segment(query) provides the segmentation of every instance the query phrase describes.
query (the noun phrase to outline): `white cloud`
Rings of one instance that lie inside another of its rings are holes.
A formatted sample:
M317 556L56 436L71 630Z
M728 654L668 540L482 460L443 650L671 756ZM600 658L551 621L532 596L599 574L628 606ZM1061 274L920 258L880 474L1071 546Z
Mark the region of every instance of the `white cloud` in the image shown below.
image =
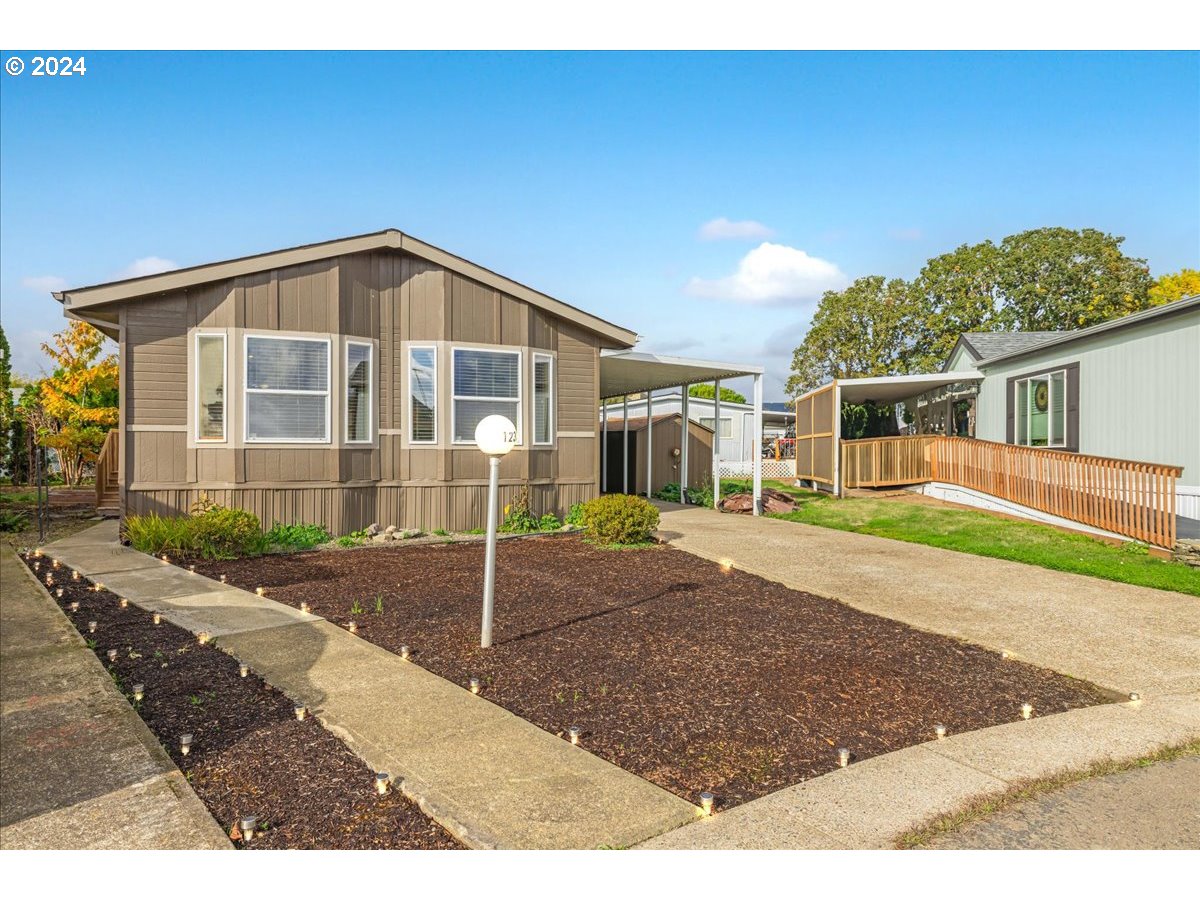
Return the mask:
M154 256L137 259L115 276L115 280L122 280L136 278L155 274L179 268L178 264L171 260Z
M752 220L733 221L721 216L706 223L699 230L698 235L699 239L707 241L726 240L757 240L771 237L775 233L772 229L762 223Z
M64 278L53 275L45 275L43 276L34 276L22 278L22 286L40 293L46 293L63 290L68 284Z
M732 276L710 280L693 277L684 288L690 296L762 305L803 303L817 300L825 291L840 289L848 284L849 280L836 264L808 254L802 250L784 245L764 242L744 256Z
M27 377L41 377L49 374L50 361L41 350L41 343L51 343L52 333L45 330L28 330L9 336L11 351L11 362L14 373Z

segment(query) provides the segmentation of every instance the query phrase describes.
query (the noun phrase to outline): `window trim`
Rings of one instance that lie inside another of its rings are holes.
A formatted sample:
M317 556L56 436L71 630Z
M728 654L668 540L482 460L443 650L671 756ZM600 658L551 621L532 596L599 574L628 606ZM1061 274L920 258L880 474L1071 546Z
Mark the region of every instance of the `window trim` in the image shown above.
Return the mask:
M698 416L697 421L701 426L713 431L719 439L726 440L733 440L733 416L720 416L720 424L723 428L724 423L729 423L730 427L730 435L721 434L719 429L715 427L717 419L713 416ZM706 421L714 423L712 425L705 425Z
M408 443L417 446L432 446L438 443L439 430L438 426L439 388L438 372L439 368L437 346L433 344L410 344L407 351L406 392L406 401L405 410L408 421L406 432ZM433 435L432 439L419 439L414 437L413 430L415 419L413 412L413 351L427 351L431 354L433 362Z
M457 446L474 446L474 439L457 439L457 400L474 400L510 403L515 402L513 397L481 396L461 396L456 392L455 365L456 354L461 351L472 351L517 356L517 396L515 400L517 407L515 426L517 431L517 439L514 446L523 446L523 417L524 413L523 396L523 370L524 354L521 348L513 349L464 345L453 345L451 349L450 384L451 428L450 432L451 444Z
M343 381L343 412L344 444L357 446L374 444L375 431L375 382L374 345L371 341L348 339L344 342ZM368 405L367 438L350 438L349 418L350 408L349 398L350 376L350 357L349 346L367 347L368 353Z
M1068 434L1069 428L1067 411L1069 387L1067 367L1059 367L1012 378L1013 387L1014 429L1014 445L1039 449L1063 450L1068 448ZM1036 445L1032 443L1031 428L1034 406L1033 386L1035 382L1044 380L1047 385L1046 432L1046 444ZM1055 434L1054 410L1054 379L1055 375L1061 375L1062 395L1062 434ZM1025 443L1019 443L1020 429L1020 407L1017 393L1024 385L1026 405Z
M229 368L228 335L223 331L203 331L197 330L194 335L193 348L194 361L192 414L193 418L193 438L196 444L227 444L229 439ZM222 340L222 374L223 408L222 433L221 438L201 437L199 429L200 423L199 406L201 402L200 381L200 354L199 345L201 337L209 338L218 337Z
M243 403L243 439L246 444L282 444L327 445L332 443L331 422L332 392L332 339L328 336L316 336L255 332L244 332L243 339L242 399ZM322 391L311 391L291 389L266 389L250 388L248 384L249 343L251 339L302 341L324 343L326 347L326 389ZM321 396L325 397L325 422L324 437L320 439L296 438L250 438L249 397L251 393L286 395Z
M531 353L531 388L534 402L531 406L531 445L536 446L551 446L555 445L556 429L556 419L555 360L553 355L548 353L536 351ZM538 362L543 360L549 364L549 377L548 382L549 402L547 432L547 437L545 441L537 441L536 420L537 386L536 369Z

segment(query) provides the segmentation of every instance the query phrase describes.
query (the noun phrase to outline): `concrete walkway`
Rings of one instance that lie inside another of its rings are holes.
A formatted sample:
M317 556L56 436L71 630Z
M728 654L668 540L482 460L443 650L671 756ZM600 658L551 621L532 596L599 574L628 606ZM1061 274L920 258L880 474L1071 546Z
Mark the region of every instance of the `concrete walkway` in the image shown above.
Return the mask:
M1135 758L1200 737L1200 601L1183 595L1117 584L912 544L769 519L716 514L709 510L664 507L660 530L675 546L714 561L728 560L745 571L931 631L1014 652L1018 658L1126 693L1137 690L1143 700L1096 707L980 730L882 755L775 793L644 843L644 848L886 848L903 833L982 796L1001 793L1022 782L1087 767L1102 760Z
M1002 811L993 816L935 840L929 845L931 849L1187 849L1200 850L1200 756L1192 756L1084 781Z
M106 523L51 546L46 550L145 609L161 611L169 621L194 631L206 630L215 636L217 645L245 661L269 682L309 707L327 729L340 737L373 768L403 779L402 790L468 846L483 848L584 848L629 846L696 819L698 808L674 795L520 719L495 704L324 621L271 600L187 572L116 544L115 523Z
M107 672L55 603L7 545L0 547L0 756L0 847L7 849L231 849L231 844L147 727L116 688Z

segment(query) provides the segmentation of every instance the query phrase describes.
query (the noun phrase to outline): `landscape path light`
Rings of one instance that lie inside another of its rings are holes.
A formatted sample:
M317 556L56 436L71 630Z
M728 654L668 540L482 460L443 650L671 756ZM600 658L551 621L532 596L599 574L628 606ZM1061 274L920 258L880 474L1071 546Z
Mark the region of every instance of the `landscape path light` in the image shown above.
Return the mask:
M469 681L469 688L472 694L479 694L482 686L479 678L471 678Z
M571 745L579 745L582 732L580 726L570 726L568 729L568 735Z
M118 657L118 650L114 649L109 649L107 652L107 656L110 662L115 662Z
M154 625L160 625L162 620L161 612L156 612L152 614L152 620Z
M714 799L714 794L710 792L706 791L700 793L700 804L703 815L708 816L712 815Z
M1030 719L1033 713L1033 706L1029 703L1024 703L1021 708L1021 712L1022 718L1026 720Z
M409 645L402 645L399 649L400 655L402 659L407 660L411 657L411 651Z
M135 701L140 702L144 696L144 684L134 684L132 687L133 696Z
M248 843L253 839L257 826L257 816L242 816L239 825L243 841Z
M57 598L62 599L64 595L64 591L63 588L57 588L55 593Z
M841 748L837 751L839 767L847 767L849 764L851 756L850 750L846 748Z
M239 673L240 677L244 678L248 677L250 670L249 665L243 662L239 664Z
M938 739L944 739L947 733L946 725L940 724L936 724L935 727L935 734Z
M382 796L387 794L389 790L390 777L388 772L378 772L375 776L375 787L378 795Z
M94 620L92 620L87 623L88 625L88 633L96 633L98 623Z
M193 739L193 735L189 733L185 733L180 736L180 753L185 756L189 755Z
M479 450L487 456L489 463L487 537L482 607L481 648L488 648L492 645L498 506L498 480L501 459L512 450L517 440L516 426L506 417L499 415L490 415L479 421L474 433L475 442Z

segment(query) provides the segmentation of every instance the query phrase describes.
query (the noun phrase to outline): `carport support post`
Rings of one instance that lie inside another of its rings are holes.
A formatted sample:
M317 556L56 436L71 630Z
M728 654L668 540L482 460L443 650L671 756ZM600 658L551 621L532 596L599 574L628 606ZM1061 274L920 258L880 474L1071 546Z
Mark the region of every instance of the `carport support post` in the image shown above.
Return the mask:
M629 494L628 477L629 447L628 444L628 421L629 417L628 400L628 394L624 394L622 399L623 409L623 431L622 440L623 444L622 487L622 493Z
M753 460L752 466L753 476L753 515L760 515L762 507L761 497L762 493L761 477L762 471L762 430L763 426L762 415L762 374L754 374L753 379L753 431L752 438Z
M714 380L714 424L712 469L713 499L714 508L718 508L720 499L720 448L721 416L721 383L719 378Z
M682 422L681 426L680 467L680 501L683 505L688 503L687 489L688 485L688 448L690 435L689 422L689 385L684 383L681 387L682 392L681 403Z
M600 456L601 462L601 473L600 484L602 493L606 493L608 489L607 482L607 458L608 452L607 447L608 443L607 439L608 433L608 405L607 398L601 398L602 408L602 431L601 452Z
M653 429L653 418L652 405L653 399L652 390L648 390L646 396L646 415L647 419L646 430L646 496L648 500L652 497L653 468L652 441Z

